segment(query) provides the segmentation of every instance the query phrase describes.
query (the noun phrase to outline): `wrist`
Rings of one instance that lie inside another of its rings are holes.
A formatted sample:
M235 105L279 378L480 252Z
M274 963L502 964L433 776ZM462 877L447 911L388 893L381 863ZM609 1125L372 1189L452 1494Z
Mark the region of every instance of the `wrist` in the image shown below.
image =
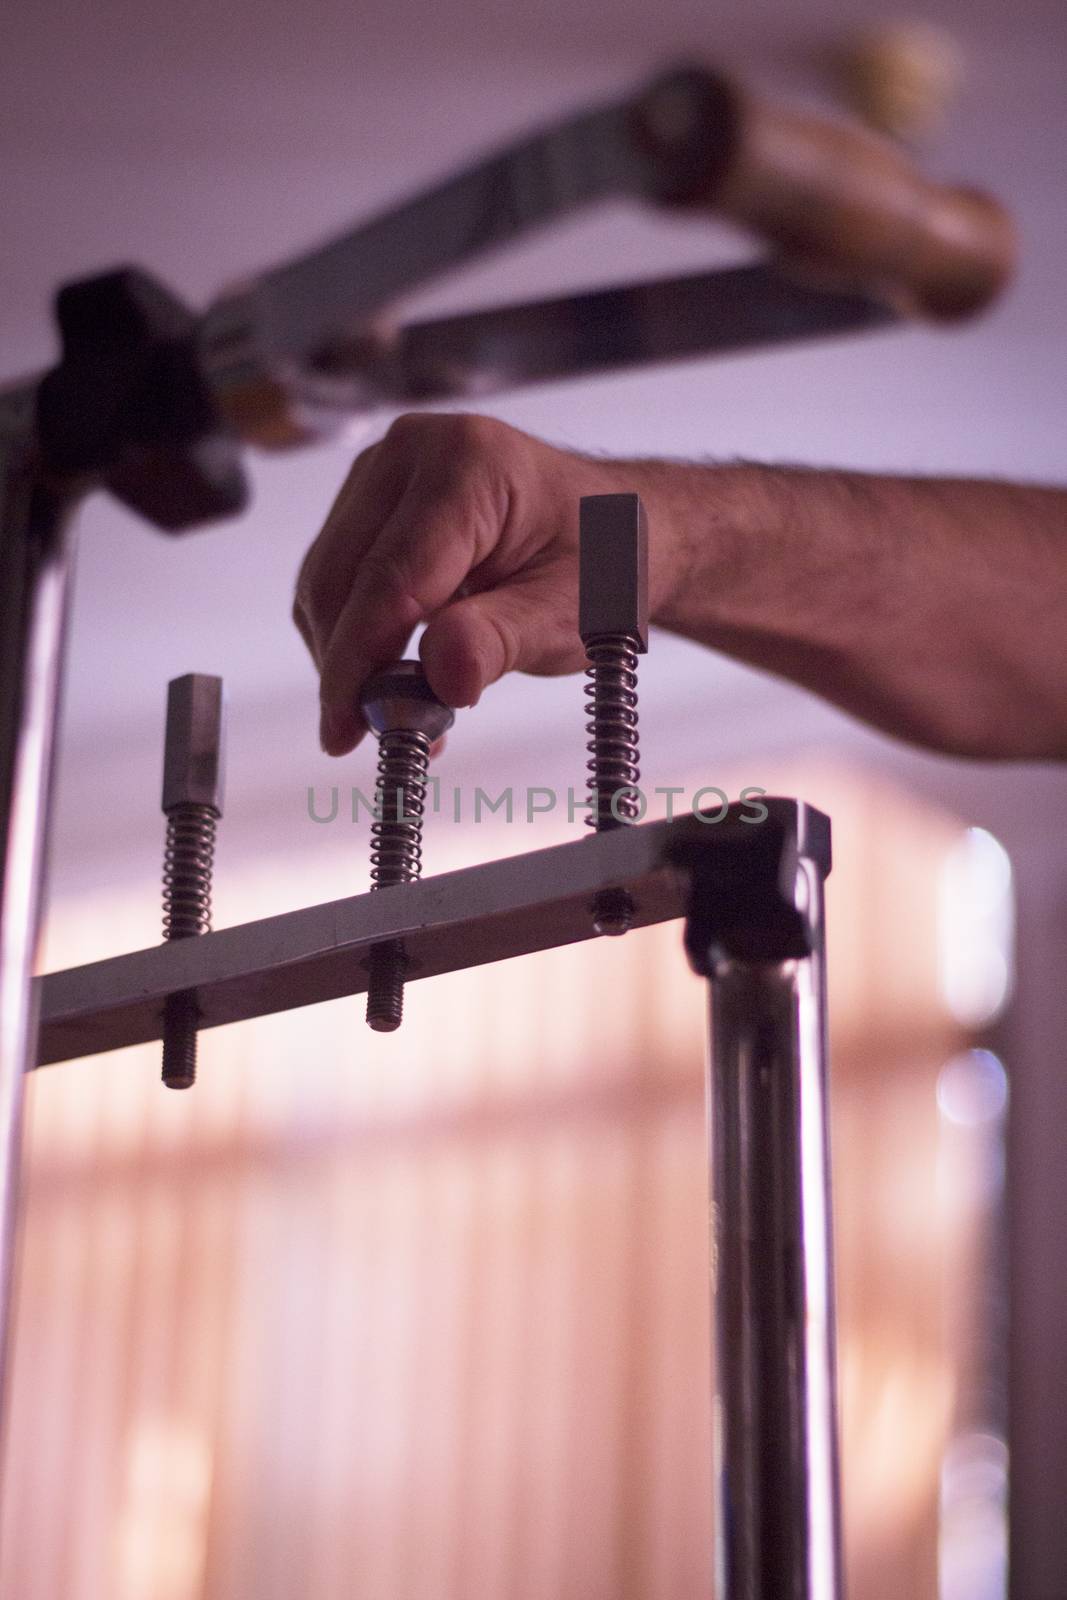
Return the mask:
M655 625L680 634L705 637L710 613L728 623L732 593L752 567L754 549L766 550L764 534L773 520L769 475L756 465L697 465L666 461L638 461L621 465L629 483L642 497L649 523L650 553L650 619Z

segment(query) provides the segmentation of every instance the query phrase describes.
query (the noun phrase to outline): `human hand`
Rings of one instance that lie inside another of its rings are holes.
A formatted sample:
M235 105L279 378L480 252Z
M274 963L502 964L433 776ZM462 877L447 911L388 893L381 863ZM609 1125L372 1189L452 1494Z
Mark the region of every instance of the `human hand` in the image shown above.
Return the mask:
M549 675L580 670L586 660L577 629L579 499L586 494L633 491L640 464L585 458L549 445L498 421L474 415L414 414L398 418L382 440L359 455L300 571L292 615L321 673L321 743L328 753L339 756L353 749L366 730L359 712L359 689L372 670L402 657L415 625L428 623L419 651L431 688L449 706L473 706L485 687L510 670ZM672 576L661 546L649 559L652 609Z

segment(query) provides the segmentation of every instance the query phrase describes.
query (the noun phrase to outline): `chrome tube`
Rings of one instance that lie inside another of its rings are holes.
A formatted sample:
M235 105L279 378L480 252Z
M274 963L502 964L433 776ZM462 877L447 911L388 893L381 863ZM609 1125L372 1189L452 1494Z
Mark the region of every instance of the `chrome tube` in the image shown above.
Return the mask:
M814 953L807 958L773 963L721 958L713 962L708 1099L713 1199L714 1410L717 1600L840 1600L842 1592L828 1139L822 880L816 864L800 859L798 888L806 903Z
M65 529L70 502L44 484L25 455L5 454L0 441L0 1407L6 1392L9 1362L24 1072L34 1064L37 1014L31 991L31 978L39 928L46 833L70 568Z

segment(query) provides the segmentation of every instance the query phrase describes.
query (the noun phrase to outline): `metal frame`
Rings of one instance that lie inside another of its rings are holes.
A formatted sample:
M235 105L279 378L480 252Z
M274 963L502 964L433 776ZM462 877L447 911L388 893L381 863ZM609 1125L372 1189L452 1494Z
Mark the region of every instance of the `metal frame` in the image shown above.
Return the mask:
M714 1260L715 1393L717 1445L717 1515L720 1594L726 1597L832 1599L843 1591L831 1217L822 869L810 858L798 864L798 898L806 904L812 949L807 959L760 963L713 956L710 969L711 1021L708 1079Z
M0 389L0 1389L7 1342L23 1072L27 1066L159 1038L167 996L195 991L205 1027L365 989L364 953L381 941L403 938L414 978L591 936L590 908L598 889L628 890L638 926L688 912L689 955L716 997L710 1084L716 1153L721 1566L727 1600L833 1600L840 1593L826 1144L821 879L830 866L825 825L795 802L776 802L758 828L743 816L651 826L168 945L47 977L31 992L30 972L39 916L69 563L63 524L85 491L102 485L159 527L177 532L241 509L247 490L237 446L289 447L336 431L357 414L422 398L459 397L631 363L775 344L892 324L897 301L940 315L979 309L997 290L1010 264L1010 230L992 202L925 183L898 154L839 128L762 109L716 72L684 66L627 95L544 128L340 238L238 285L196 316L153 280L131 268L65 287L56 302L64 355L53 371ZM479 253L609 196L722 212L819 274L798 282L765 263L396 327L395 299ZM787 1418L788 1450L775 1436Z
M254 922L48 975L38 981L41 1018L39 1065L160 1038L167 995L194 990L203 1026L211 1027L362 992L367 985L366 955L382 939L404 938L412 980L592 938L592 908L600 891L623 888L633 902L635 927L685 917L690 963L707 979L711 1006L708 1077L713 1213L717 1569L720 1600L838 1600L842 1594L828 1143L823 883L830 866L829 824L823 815L794 800L769 799L761 819L747 803L725 811L610 831L580 841Z
M32 1060L36 1034L36 1013L29 980L40 924L56 729L70 584L71 556L66 524L72 502L44 479L25 438L5 437L0 427L0 1209L0 1410L6 1405L10 1307L14 1272L24 1067Z
M63 524L86 492L103 486L158 527L174 532L239 511L247 494L238 445L290 446L336 431L360 413L426 396L456 397L633 363L879 328L896 320L879 297L796 282L768 263L482 311L397 329L389 309L398 296L487 249L599 199L623 195L657 205L687 204L736 141L735 92L717 75L684 70L536 133L312 252L253 277L195 315L153 279L131 268L68 285L56 297L63 356L55 369L0 388L0 1395L8 1338L23 1072L36 1060L30 977L40 909L69 562ZM171 965L206 959L201 952L177 948L147 957L151 983L167 985ZM319 912L296 924L299 935L329 946ZM58 1051L58 1022L47 1020L43 1048ZM231 935L205 946L209 957L232 947ZM391 898L384 895L373 916L387 916Z
M546 857L512 861L191 939L30 983L41 905L69 564L64 525L84 494L102 485L161 528L176 531L240 510L245 494L237 441L272 447L310 440L377 406L419 397L459 396L616 366L883 327L895 319L882 303L861 293L834 293L793 281L765 263L454 317L401 330L382 345L372 318L395 295L446 267L591 200L616 193L666 200L692 152L686 145L653 153L630 100L585 114L544 132L299 261L268 272L194 317L156 282L129 270L67 287L57 299L64 358L52 372L0 390L0 1188L0 1407L9 1339L24 1071L34 1065L159 1037L167 995L195 992L205 1027L359 991L367 985L360 953L387 939L404 938L414 978L591 936L589 907L597 887L633 886L640 924L679 915L680 891L655 827L587 841Z

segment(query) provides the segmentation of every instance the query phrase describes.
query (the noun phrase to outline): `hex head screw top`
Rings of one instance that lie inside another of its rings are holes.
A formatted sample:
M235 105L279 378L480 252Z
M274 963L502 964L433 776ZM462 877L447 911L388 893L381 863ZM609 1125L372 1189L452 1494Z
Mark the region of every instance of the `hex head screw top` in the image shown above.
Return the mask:
M588 657L586 696L589 805L587 824L600 831L630 823L638 817L639 746L637 700L637 657L647 650L648 616L648 541L645 511L637 494L585 496L580 500L579 629ZM595 932L616 937L632 927L634 908L630 896L622 889L605 889L597 895L593 910Z
M360 700L362 713L378 740L378 769L371 852L371 886L377 890L417 880L421 876L423 819L431 747L454 723L454 713L433 694L419 661L402 660L373 674L363 685ZM368 960L367 1024L376 1031L393 1031L401 1025L407 958L403 940L389 940L373 947Z
M166 940L197 936L210 930L212 880L216 825L223 812L223 734L222 679L208 675L188 674L171 681L168 688L162 803L167 825L163 873L163 933ZM199 1012L194 992L184 991L169 995L164 1009L162 1079L169 1089L187 1089L195 1082Z

